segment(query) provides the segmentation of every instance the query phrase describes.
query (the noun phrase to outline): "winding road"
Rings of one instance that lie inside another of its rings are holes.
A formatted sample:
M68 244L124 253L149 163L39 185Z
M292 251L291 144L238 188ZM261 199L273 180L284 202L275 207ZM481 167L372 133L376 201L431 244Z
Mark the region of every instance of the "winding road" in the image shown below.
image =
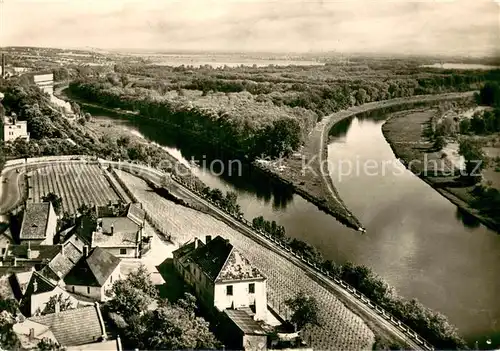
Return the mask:
M208 208L211 215L225 223L242 234L250 238L257 243L284 257L299 267L311 278L326 288L347 306L351 310L358 315L373 328L378 330L405 344L413 350L429 349L423 347L413 339L409 338L400 328L386 319L378 312L368 306L339 284L329 279L284 249L279 247L252 229L179 183L173 182L176 192L190 201L194 201ZM2 183L0 198L1 209L0 214L5 213L19 204L22 199L19 184L19 180L26 168L37 168L47 166L54 163L79 164L89 162L83 159L75 160L63 159L59 161L52 159L48 161L39 161L35 163L28 163L29 167L24 164L7 166L2 173L2 178L9 179L7 183ZM160 185L165 174L158 170L144 166L114 161L98 160L104 167L111 166L119 169L137 174Z

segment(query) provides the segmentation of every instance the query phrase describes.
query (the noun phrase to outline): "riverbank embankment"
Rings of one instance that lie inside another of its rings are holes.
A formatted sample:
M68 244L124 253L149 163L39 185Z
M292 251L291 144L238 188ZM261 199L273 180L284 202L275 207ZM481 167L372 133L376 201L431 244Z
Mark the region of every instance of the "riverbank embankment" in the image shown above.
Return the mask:
M382 131L385 138L395 155L405 166L409 170L429 185L435 190L455 205L463 212L485 225L489 228L498 232L500 228L500 225L490 218L481 214L479 210L475 209L473 205L474 197L465 195L469 193L473 186L463 186L456 180L457 176L447 176L442 174L450 170L430 168L435 164L440 165L445 165L445 159L440 160L439 153L434 150L432 143L425 139L422 135L425 126L429 121L431 113L428 111L409 111L405 113L393 114L382 127Z
M359 114L390 107L401 106L422 103L428 103L469 98L473 97L474 91L469 92L441 94L437 95L424 95L373 102L343 110L325 117L314 127L301 151L288 158L272 162L261 163L257 164L261 169L293 187L296 192L322 210L336 217L341 223L358 230L363 230L362 224L350 210L340 197L330 174L327 162L328 158L328 133L335 124Z

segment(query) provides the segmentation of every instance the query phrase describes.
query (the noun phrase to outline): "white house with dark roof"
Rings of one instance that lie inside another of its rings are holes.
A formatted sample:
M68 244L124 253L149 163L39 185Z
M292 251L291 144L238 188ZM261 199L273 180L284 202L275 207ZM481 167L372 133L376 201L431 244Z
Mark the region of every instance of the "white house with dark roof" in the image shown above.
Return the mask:
M54 241L54 237L57 227L57 216L51 203L49 202L44 202L40 203L27 203L21 226L20 237L21 244L26 243L45 245L53 245Z
M78 300L74 297L66 292L60 285L46 278L36 271L32 273L31 278L25 289L25 290L19 304L21 313L26 316L33 316L43 312L47 304L52 297L56 297L60 295L63 300L67 299L75 309L78 305Z
M213 239L207 235L205 244L198 237L173 252L173 259L176 269L188 284L192 285L200 301L208 307L214 307L221 312L227 309L239 309L245 311L256 320L267 320L267 302L266 277L256 268L237 250L227 240L219 236Z
M96 247L89 251L87 246L83 246L83 255L65 276L64 281L67 291L94 299L98 301L107 301L106 291L110 290L113 283L121 278L120 268L121 259L113 255L106 250L100 247Z

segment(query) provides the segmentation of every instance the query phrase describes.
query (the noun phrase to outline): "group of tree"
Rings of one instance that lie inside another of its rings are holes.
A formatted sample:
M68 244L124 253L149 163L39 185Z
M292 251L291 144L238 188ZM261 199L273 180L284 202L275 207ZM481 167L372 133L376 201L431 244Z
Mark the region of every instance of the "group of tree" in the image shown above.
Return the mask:
M196 299L188 293L181 299L174 303L160 298L157 290L151 281L149 274L144 266L140 266L136 271L132 271L126 278L115 282L109 293L110 299L106 306L115 325L119 330L125 348L154 349L218 349L221 345L209 329L209 323L197 315Z
M286 237L282 239L294 251L303 256L311 262L321 267L334 276L344 280L364 295L403 322L438 349L461 349L467 345L456 330L448 321L445 316L426 307L416 300L406 300L398 295L394 289L368 267L361 265L355 265L349 262L339 266L330 260L324 260L320 252L313 246L300 240ZM262 218L255 218L253 223L264 223Z
M16 322L15 316L18 312L18 304L16 300L10 298L6 298L0 297L0 348L4 350L14 350L20 348L20 343L19 339L17 335L13 330L13 326Z
M476 95L476 100L478 104L483 105L498 107L500 107L500 85L498 81L486 82L480 90L479 94Z
M480 173L487 165L488 160L481 147L480 143L470 138L461 138L459 141L459 154L464 157L465 163L465 172L464 176L470 179L474 179L475 180L480 179Z
M56 214L59 215L61 214L62 206L62 198L58 195L52 192L51 192L43 196L42 197L42 201L45 202L50 202L52 205Z
M473 115L471 119L465 118L460 121L459 129L461 134L470 134L470 133L479 135L484 134L488 134L500 132L500 107L497 107L492 110L485 110L481 112L477 112Z
M252 224L255 229L260 230L264 230L264 231L281 240L285 238L286 231L285 230L284 226L278 225L275 220L271 221L265 220L263 216L258 216L252 220Z
M237 216L242 215L241 208L237 201L237 193L232 191L228 191L225 196L220 189L211 189L210 187L206 187L202 190L202 194L208 199L213 201L226 211Z

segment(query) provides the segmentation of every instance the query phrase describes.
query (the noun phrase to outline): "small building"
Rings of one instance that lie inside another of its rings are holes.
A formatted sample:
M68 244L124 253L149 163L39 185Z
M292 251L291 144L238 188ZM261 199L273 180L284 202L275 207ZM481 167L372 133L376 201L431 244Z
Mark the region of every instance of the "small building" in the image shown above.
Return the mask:
M203 305L208 308L214 308L220 312L229 309L239 309L246 308L252 313L255 320L267 320L267 302L266 277L256 268L237 250L230 244L228 240L218 236L212 240L208 235L205 244L197 237L173 252L173 260L175 268L188 284L193 287L198 298Z
M136 203L132 203L127 205L119 204L111 204L107 206L96 207L97 218L97 222L93 221L83 216L80 220L80 224L66 234L64 239L82 247L87 244L90 248L99 247L108 251L116 257L125 258L138 258L151 246L151 238L144 235L145 217L146 215L141 204Z
M3 256L1 258L1 266L25 267L30 268L32 267L37 270L40 270L55 258L62 248L60 245L31 245L28 241L28 244L14 245L9 245Z
M42 73L38 74L34 74L33 77L33 82L44 92L49 94L53 94L54 88L54 80L53 73Z
M53 245L54 241L54 236L57 229L57 216L51 203L49 202L43 202L41 203L27 203L21 226L20 239L21 244L28 244L26 243L42 245Z
M63 300L69 299L67 300L75 309L78 305L78 300L74 297L66 292L62 287L46 278L36 271L32 273L31 278L25 289L24 293L20 301L20 310L24 316L31 316L38 315L43 312L47 304L51 298L60 296Z
M37 348L37 345L44 337L50 339L69 350L122 350L120 339L114 340L110 340L108 336L101 312L99 304L96 303L90 306L53 313L41 316L31 317L20 323L14 324L13 329L21 343L21 348L25 350L32 350Z
M252 317L247 311L226 309L224 310L220 327L224 330L223 335L225 345L228 349L251 351L261 351L267 349L267 331L263 329L261 325L256 321Z
M4 142L14 141L19 138L29 142L30 137L30 133L28 132L27 121L18 121L16 116L13 113L11 117L5 117L4 119L3 134L3 138Z
M66 290L70 292L94 299L98 301L105 301L109 298L105 294L111 287L114 281L121 279L120 268L121 259L113 255L103 248L96 247L89 251L88 246L83 246L83 255L80 259L64 278L64 282L66 285Z

